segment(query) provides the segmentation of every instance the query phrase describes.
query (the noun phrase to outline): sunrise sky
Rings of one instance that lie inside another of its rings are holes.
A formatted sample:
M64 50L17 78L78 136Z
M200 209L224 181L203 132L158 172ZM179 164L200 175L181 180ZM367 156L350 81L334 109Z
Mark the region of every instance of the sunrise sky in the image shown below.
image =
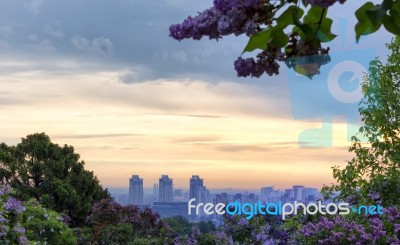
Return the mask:
M21 137L37 132L46 132L55 143L73 145L86 163L86 168L94 172L105 187L127 187L131 174L140 174L146 187L152 186L162 174L167 174L174 179L175 187L186 188L191 174L200 174L208 188L257 188L268 185L284 188L296 184L319 187L332 182L331 166L343 164L352 157L348 152L346 116L336 112L329 102L319 103L311 99L325 93L317 89L326 85L326 80L313 79L319 85L312 88L302 103L293 97L295 77L283 66L280 76L273 77L264 76L259 79L237 78L232 63L240 54L247 41L246 37L229 37L218 42L206 40L198 41L186 40L180 43L168 37L168 25L180 22L186 17L211 5L213 1L177 0L150 1L146 0L74 0L64 1L36 0L24 1L6 0L0 2L0 141L17 145ZM338 20L332 31L340 35L331 46L333 51L355 52L374 49L373 56L386 57L385 43L391 39L387 33L381 31L355 46L353 29L355 1L349 1L345 6L337 5L329 15ZM299 141L299 134L306 129L322 127L322 117L297 116L295 108L304 110L300 114L315 115L309 112L322 111L333 116L327 122L333 122L332 133L321 137L332 135L332 147L307 147L309 142Z

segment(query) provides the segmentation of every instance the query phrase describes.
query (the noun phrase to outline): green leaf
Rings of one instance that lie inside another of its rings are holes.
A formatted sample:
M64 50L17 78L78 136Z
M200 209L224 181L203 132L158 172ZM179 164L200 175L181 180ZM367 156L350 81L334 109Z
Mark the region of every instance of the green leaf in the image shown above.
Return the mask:
M304 12L302 9L296 6L291 6L283 12L277 19L277 26L275 27L278 27L282 29L286 28L286 27L295 23L295 21L297 21L303 16Z
M304 18L304 22L306 23L310 23L317 24L321 18L321 14L323 19L326 15L326 11L322 8L317 6L312 6L314 7L311 7L307 13L307 14Z
M242 54L246 52L251 52L257 49L265 50L267 47L268 42L271 40L271 33L273 28L270 27L259 32L258 32L251 36Z
M379 29L380 25L378 26L373 24L371 21L370 17L367 15L367 11L373 11L375 7L375 5L371 2L367 2L356 11L355 14L357 18L358 22L355 27L356 37L356 39L357 43L362 35L367 35L375 32Z
M365 12L368 17L370 21L374 27L379 29L382 23L382 19L386 12L382 7L381 9L381 5L377 4L379 5L375 5L371 10L368 10Z
M400 35L400 18L398 17L393 17L396 16L400 16L400 13L392 10L391 13L394 12L394 14L389 15L385 15L382 20L383 22L383 24L386 30L396 35Z
M322 42L327 42L331 41L337 37L337 35L333 34L331 31L331 27L333 22L332 19L326 18L324 18L321 23L319 30L318 29L317 35L318 39Z
M392 7L389 12L390 15L385 15L382 20L383 22L384 27L390 32L396 35L400 35L400 17L399 19L400 13L400 2L393 4Z
M289 42L289 38L287 34L281 29L274 28L271 34L272 38L270 42L274 47L281 48L285 47L288 43Z

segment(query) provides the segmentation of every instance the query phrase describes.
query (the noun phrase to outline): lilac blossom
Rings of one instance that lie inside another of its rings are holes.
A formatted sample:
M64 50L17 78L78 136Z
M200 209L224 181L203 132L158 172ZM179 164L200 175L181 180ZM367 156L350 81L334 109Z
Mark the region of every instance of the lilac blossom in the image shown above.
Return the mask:
M25 210L25 208L26 207L22 206L22 202L10 196L4 205L4 209L7 211L12 212L18 213L17 214Z

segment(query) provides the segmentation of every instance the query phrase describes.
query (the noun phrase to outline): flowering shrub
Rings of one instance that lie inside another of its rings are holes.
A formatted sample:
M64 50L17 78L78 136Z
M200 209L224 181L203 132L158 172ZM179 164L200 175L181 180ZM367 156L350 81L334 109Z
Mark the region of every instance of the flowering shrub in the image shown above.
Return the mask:
M34 200L33 199L24 204L20 201L11 196L12 192L11 188L7 186L0 187L0 244L48 244L73 245L77 243L76 239L73 234L72 230L64 223L62 218L54 211L45 209Z
M32 199L25 203L26 209L21 215L21 222L23 226L26 230L26 237L31 241L35 241L34 245L35 244L46 244L73 245L77 243L76 237L74 236L73 231L69 228L65 222L65 218L60 216L57 212L47 209L43 208L36 200Z
M380 216L374 215L363 215L335 216L330 218L326 217L322 217L318 222L309 222L300 229L301 237L298 241L304 244L400 244L400 213L397 207L391 207L384 210L384 214Z
M25 230L22 226L20 222L21 213L26 209L21 202L10 196L11 189L7 186L2 186L0 189L0 244L29 244L26 236L25 235Z
M105 199L93 205L91 214L87 218L87 227L85 228L76 230L80 244L127 244L131 243L136 244L173 244L175 236L164 222L160 218L158 214L153 212L148 208L142 210L137 206L132 205L124 206L110 199Z

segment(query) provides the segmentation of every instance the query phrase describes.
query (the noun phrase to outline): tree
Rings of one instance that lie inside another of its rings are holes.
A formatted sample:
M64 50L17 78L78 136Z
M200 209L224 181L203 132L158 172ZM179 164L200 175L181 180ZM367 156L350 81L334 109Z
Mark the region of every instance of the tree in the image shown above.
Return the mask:
M73 245L77 244L77 241L72 230L63 221L62 217L56 212L52 210L43 208L36 200L32 199L25 203L26 210L22 214L22 225L26 230L25 234L29 241L33 241L38 242L45 244Z
M330 61L329 48L324 48L321 44L331 42L336 36L331 31L333 20L327 17L329 7L338 2L342 4L347 0L280 0L276 1L258 0L214 0L213 6L194 17L189 17L181 24L175 24L170 27L170 36L177 40L191 38L198 40L207 35L210 39L219 39L227 35L233 34L237 36L244 34L250 38L243 52L251 52L255 50L262 50L257 54L256 59L239 57L234 63L238 76L246 76L259 77L265 73L271 76L279 73L279 62L284 62L288 67L293 69L297 72L310 77L319 73L319 68ZM355 12L358 22L355 27L356 38L357 42L361 36L376 32L383 25L386 30L394 34L400 34L400 0L382 0L382 4L365 3Z
M14 146L8 146L4 143L0 144L0 179L3 184L8 184L16 190L16 196L23 200L28 200L33 197L46 207L61 213L65 213L71 217L71 226L76 226L84 224L85 218L89 213L93 204L97 201L109 197L108 191L103 189L99 183L98 179L91 172L84 169L84 162L80 160L79 154L75 153L73 147L68 145L60 146L51 142L50 138L45 133L36 133L23 138L21 143Z
M371 62L369 72L365 79L364 89L365 95L360 105L360 112L364 125L359 129L360 135L368 139L368 143L362 143L358 137L354 136L352 144L348 151L355 153L355 157L347 163L346 167L342 169L337 166L333 168L333 175L339 184L324 188L327 194L335 190L341 192L339 198L350 200L351 202L366 203L377 202L381 203L385 206L396 205L400 202L400 91L400 38L398 35L387 47L392 51L384 65L378 58Z
M80 244L158 244L174 244L172 241L174 237L169 228L160 218L158 214L153 212L148 208L142 210L137 206L131 205L123 206L110 199L104 199L94 204L91 214L87 218L87 228L82 232Z
M178 234L183 236L188 235L191 233L193 225L186 219L182 216L172 216L174 217L169 217L164 219L164 221L172 230Z

